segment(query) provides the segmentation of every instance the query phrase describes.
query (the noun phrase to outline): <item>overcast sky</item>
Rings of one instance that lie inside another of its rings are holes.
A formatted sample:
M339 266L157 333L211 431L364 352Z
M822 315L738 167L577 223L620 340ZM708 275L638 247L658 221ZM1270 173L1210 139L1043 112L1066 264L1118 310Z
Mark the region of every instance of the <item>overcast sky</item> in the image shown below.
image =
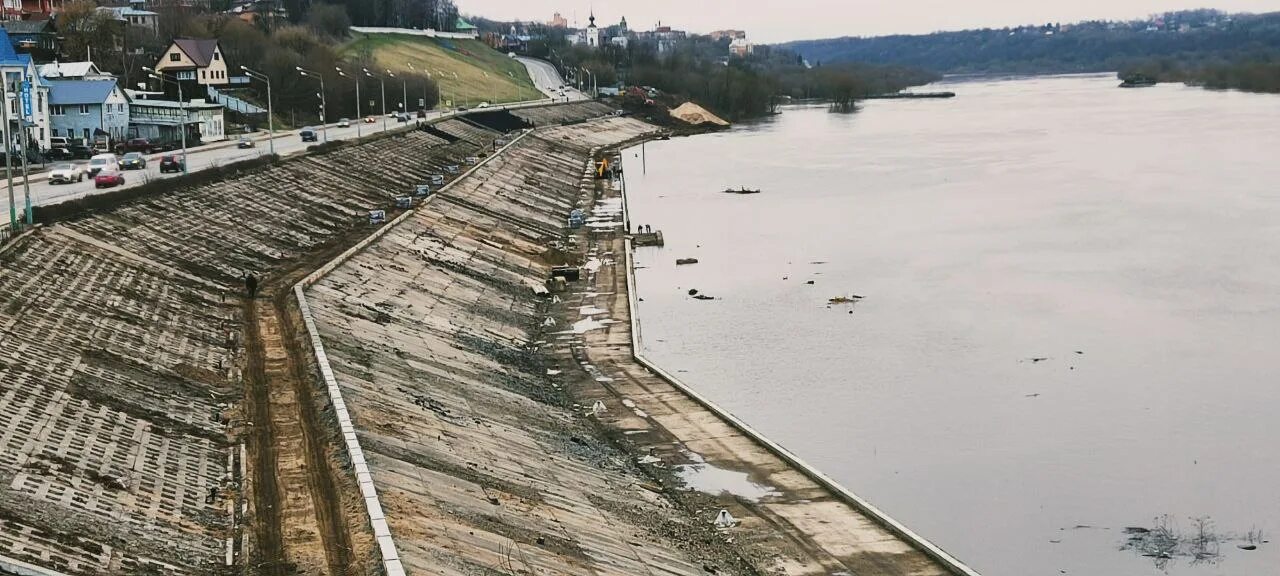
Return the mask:
M463 13L503 20L548 21L557 10L572 23L575 17L585 27L589 11L594 8L598 24L614 24L624 15L633 29L651 29L658 21L676 28L700 33L729 28L746 30L753 41L764 43L844 36L925 33L934 31L1099 19L1131 19L1169 10L1208 7L1234 12L1280 11L1280 0L792 0L774 1L752 0L500 0L455 0Z

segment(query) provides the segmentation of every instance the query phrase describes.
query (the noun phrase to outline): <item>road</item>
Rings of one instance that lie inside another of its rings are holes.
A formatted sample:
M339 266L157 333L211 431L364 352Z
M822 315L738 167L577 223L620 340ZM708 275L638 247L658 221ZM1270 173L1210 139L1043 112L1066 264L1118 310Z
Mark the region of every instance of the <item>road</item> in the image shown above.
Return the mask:
M125 171L125 185L103 190L97 189L90 178L78 183L54 185L47 181L47 171L30 175L30 192L33 206L49 205L139 185L157 180L174 177L178 174L159 174L160 157L169 154L181 155L180 151L149 155L146 169ZM239 136L231 136L231 140L188 149L188 170L193 172L254 158L270 153L268 132L263 131L252 135L255 147L241 150L236 145ZM519 58L529 71L530 76L540 91L555 101L576 101L588 99L587 95L567 86L561 98L559 88L564 82L554 67L548 62L527 58ZM388 130L393 130L405 126L392 118L376 116L373 124L357 122L346 128L338 128L336 124L326 126L328 141L348 140ZM275 153L286 156L303 152L314 143L302 143L298 130L277 132L274 139ZM18 209L21 213L25 204L22 181L19 168L14 175L13 195ZM457 114L457 110L428 111L427 120ZM7 190L0 190L0 205L7 202ZM76 163L87 168L87 161L77 161ZM327 136L322 132L320 141L324 142ZM6 184L0 174L0 187ZM513 103L506 106L532 103Z
M551 63L541 60L524 57L516 58L527 68L530 76L537 88L550 98L561 101L568 101L585 100L588 96L567 85L556 69ZM560 95L559 87L565 86L564 96Z

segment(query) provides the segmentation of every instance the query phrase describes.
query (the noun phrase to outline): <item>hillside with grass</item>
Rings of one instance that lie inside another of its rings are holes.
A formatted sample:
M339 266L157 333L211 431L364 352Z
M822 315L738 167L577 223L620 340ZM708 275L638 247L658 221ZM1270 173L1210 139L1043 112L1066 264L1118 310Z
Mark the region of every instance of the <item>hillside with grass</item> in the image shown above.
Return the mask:
M362 34L353 32L351 41L342 48L343 55L355 59L375 62L380 70L390 70L398 74L410 71L409 64L420 73L427 71L440 86L442 98L456 105L473 106L481 102L500 103L542 98L521 63L477 40L437 39L411 35L389 34Z

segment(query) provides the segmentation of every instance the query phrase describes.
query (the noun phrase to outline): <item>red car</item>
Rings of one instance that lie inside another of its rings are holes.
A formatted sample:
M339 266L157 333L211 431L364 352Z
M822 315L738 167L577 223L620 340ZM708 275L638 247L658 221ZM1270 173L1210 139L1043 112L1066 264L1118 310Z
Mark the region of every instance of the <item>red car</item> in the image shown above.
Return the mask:
M101 171L94 179L96 189L109 188L125 184L124 174L118 171Z

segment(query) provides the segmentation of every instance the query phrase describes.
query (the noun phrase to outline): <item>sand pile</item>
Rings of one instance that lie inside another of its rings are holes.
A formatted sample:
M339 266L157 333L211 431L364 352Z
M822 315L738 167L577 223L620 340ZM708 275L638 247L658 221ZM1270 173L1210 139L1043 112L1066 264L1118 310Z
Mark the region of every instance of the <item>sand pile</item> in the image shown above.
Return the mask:
M729 126L728 122L720 118L698 105L692 102L687 102L672 110L668 113L673 117L692 125L713 124L720 126Z

